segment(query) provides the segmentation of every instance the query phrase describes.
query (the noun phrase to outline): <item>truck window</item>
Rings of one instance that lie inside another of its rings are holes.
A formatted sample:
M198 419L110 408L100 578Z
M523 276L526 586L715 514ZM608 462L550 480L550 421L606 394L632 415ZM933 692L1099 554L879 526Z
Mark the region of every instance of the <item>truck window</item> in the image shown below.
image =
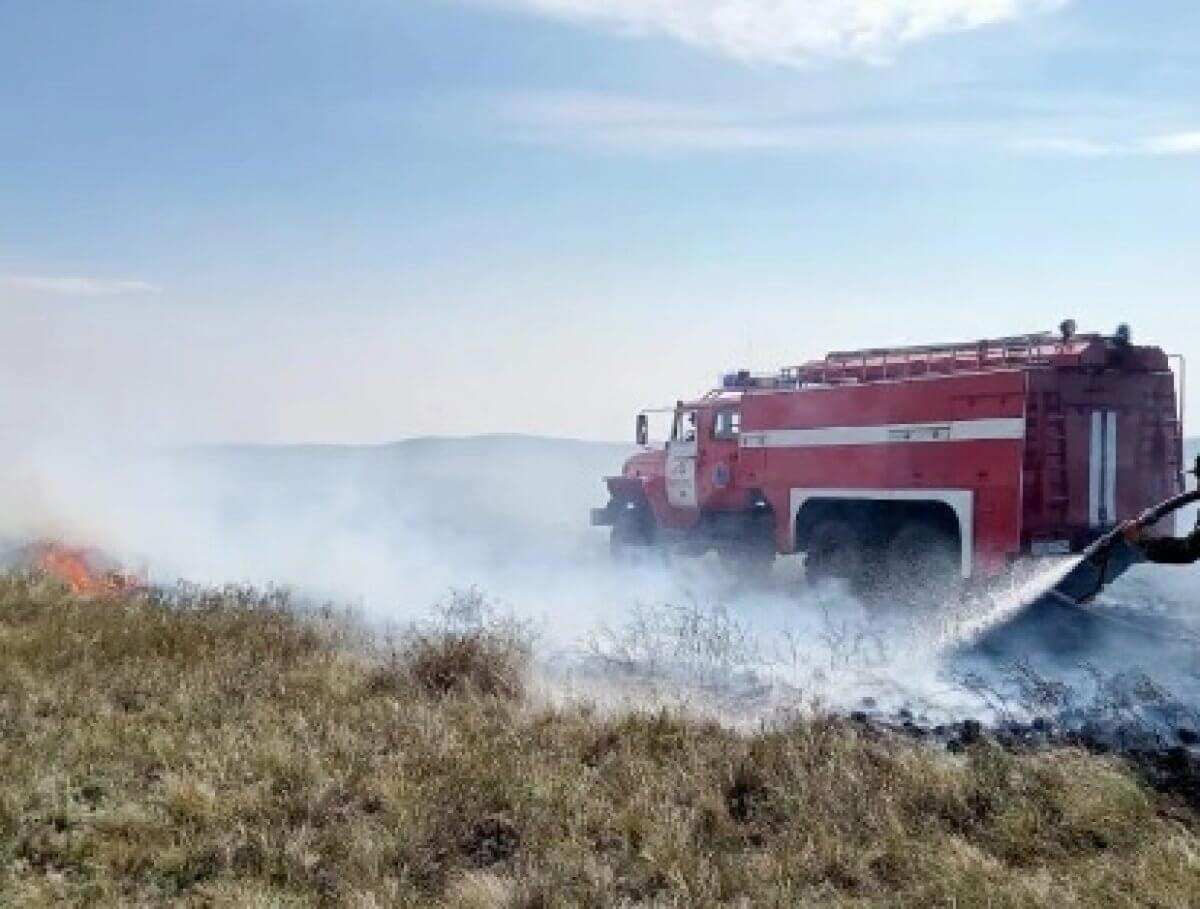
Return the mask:
M736 439L740 432L740 412L736 410L724 410L716 413L713 429L713 439Z
M678 442L695 442L697 438L697 413L693 410L677 410L672 436L672 440Z

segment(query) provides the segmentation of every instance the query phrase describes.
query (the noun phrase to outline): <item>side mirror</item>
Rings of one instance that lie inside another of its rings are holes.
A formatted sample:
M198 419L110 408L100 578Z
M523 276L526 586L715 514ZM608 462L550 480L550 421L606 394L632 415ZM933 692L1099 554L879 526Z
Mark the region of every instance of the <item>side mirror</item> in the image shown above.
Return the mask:
M649 420L647 414L639 414L637 418L636 433L636 441L639 446L646 447L649 441Z

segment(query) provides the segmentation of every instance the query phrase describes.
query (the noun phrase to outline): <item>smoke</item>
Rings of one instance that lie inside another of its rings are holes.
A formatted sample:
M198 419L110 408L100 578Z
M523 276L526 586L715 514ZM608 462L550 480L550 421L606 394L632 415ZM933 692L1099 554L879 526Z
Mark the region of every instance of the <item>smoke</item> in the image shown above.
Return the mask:
M237 582L288 585L309 597L356 603L374 619L404 619L454 586L480 585L520 593L553 580L550 569L569 558L587 557L586 507L561 488L562 468L589 447L567 443L538 444L515 438L455 441L430 440L379 448L234 448L157 451L40 449L8 463L0 493L0 534L16 539L49 535L76 544L98 546L164 584L180 578L203 583Z
M372 624L402 626L423 619L455 589L477 588L502 612L535 630L544 689L554 697L685 703L739 723L753 722L781 708L909 710L932 721L1001 713L1013 706L1031 675L1054 679L1082 698L1105 678L1139 671L1189 700L1197 691L1200 621L1188 610L1197 577L1191 569L1137 569L1089 611L1025 611L1033 594L1051 584L1064 565L1027 566L991 590L935 612L864 604L836 585L814 589L804 584L799 559L779 560L770 579L752 586L738 581L710 559L613 564L604 532L587 527L588 508L604 503L603 475L617 470L628 452L621 446L521 437L460 439L425 439L376 448L298 447L143 450L28 447L5 456L0 475L0 539L16 543L47 537L98 548L156 582L240 583L289 586L305 599L354 605Z

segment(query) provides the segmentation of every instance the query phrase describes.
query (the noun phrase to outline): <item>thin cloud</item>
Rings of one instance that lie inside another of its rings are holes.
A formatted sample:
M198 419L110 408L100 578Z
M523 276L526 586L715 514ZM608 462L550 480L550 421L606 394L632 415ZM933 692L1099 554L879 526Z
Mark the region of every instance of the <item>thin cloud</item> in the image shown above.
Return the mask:
M945 34L992 26L1064 6L1069 0L473 0L481 3L637 36L665 36L698 48L748 62L799 66L816 58L885 60L903 46Z
M508 96L500 100L498 112L501 129L513 140L530 144L579 146L622 154L665 154L687 152L761 151L796 147L805 141L805 131L791 127L758 123L717 108L653 100L631 96L579 93L551 93Z
M0 286L37 293L64 296L93 297L159 293L162 289L157 285L141 280L92 278L88 277L17 274L0 274Z
M1185 131L1124 140L1094 140L1076 137L1057 137L1026 139L1019 140L1011 144L1012 150L1022 154L1053 157L1083 158L1146 157L1152 158L1200 156L1200 131Z
M1037 156L1086 158L1096 158L1111 157L1121 153L1121 149L1117 145L1077 138L1060 138L1019 139L1011 144L1011 149L1017 153Z
M735 155L864 151L905 147L974 149L978 154L1001 149L1024 156L1078 159L1200 157L1200 130L1156 134L1128 139L1098 138L1076 135L1036 135L1048 126L1064 122L1061 115L1033 115L1021 126L1007 116L965 119L951 115L914 122L825 110L734 107L670 101L642 96L580 92L508 94L487 100L482 120L509 141L619 155L657 157L716 154ZM1010 139L1014 130L1031 133L1031 138Z
M568 147L619 155L654 157L714 154L761 154L871 148L883 144L917 143L931 145L965 140L964 129L951 123L897 124L864 122L834 115L772 110L750 111L717 106L671 102L635 96L594 93L534 93L502 96L489 112L501 134L511 141L537 145Z
M1200 131L1191 131L1152 137L1143 141L1143 147L1146 153L1157 156L1177 156L1200 155Z

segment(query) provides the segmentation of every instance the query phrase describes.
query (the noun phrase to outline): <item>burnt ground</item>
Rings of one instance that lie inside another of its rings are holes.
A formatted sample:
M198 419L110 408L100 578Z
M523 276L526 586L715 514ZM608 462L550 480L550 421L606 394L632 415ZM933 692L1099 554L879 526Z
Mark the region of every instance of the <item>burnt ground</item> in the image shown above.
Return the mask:
M1150 787L1200 811L1200 602L1191 603L1197 575L1190 570L1140 567L1091 605L1080 609L1044 599L1024 608L996 607L993 621L974 613L966 617L973 631L947 645L929 641L932 616L868 617L846 600L831 599L826 615L809 601L779 608L779 614L794 616L790 627L751 600L726 611L700 608L650 610L610 641L578 687L585 699L624 678L637 701L659 685L662 703L684 702L735 726L751 728L814 700L827 713L847 718L859 728L897 734L955 753L985 742L1025 754L1068 746L1124 759ZM776 682L770 644L797 631L804 645L796 657L808 674ZM915 639L917 653L904 653Z
M1193 607L1188 601L1189 574L1165 576L1176 588L1163 596L1161 569L1141 569L1140 574L1088 608L1073 608L1042 600L945 656L947 672L991 706L987 713L946 723L909 708L882 710L868 697L849 716L859 726L899 733L959 753L984 740L1020 754L1064 745L1124 759L1151 788L1194 809L1200 809L1200 621L1200 596Z
M852 712L849 719L862 728L885 733L896 733L943 748L952 753L961 753L978 744L992 743L1014 753L1023 754L1059 747L1078 747L1092 754L1116 756L1126 761L1133 771L1155 791L1173 799L1193 810L1200 811L1200 732L1192 725L1176 727L1169 736L1128 727L1116 730L1099 722L1076 727L1040 717L1027 722L1005 720L989 725L975 718L947 724L928 725L906 710L890 715L873 713L866 704L863 710Z

